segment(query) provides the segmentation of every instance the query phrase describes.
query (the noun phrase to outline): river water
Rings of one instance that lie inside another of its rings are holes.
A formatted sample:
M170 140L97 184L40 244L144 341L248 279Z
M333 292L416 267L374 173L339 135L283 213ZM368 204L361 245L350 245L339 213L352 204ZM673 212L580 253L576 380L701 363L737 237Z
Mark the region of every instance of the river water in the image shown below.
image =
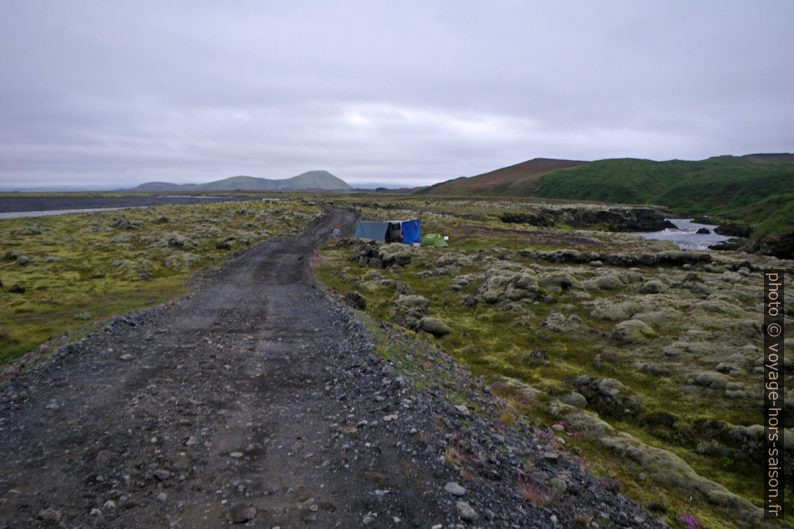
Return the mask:
M133 209L134 207L121 207L101 208L79 209L54 210L9 212L0 212L0 220L31 217L40 217L67 214L84 213L88 213L126 209Z
M676 226L677 229L670 228L655 232L642 232L637 234L647 239L652 240L671 241L677 244L681 249L690 250L706 250L710 246L731 239L732 237L716 234L713 230L718 227L717 225L703 224L693 222L693 219L680 219L672 218L668 220ZM701 228L705 228L709 230L709 234L698 234L697 230Z

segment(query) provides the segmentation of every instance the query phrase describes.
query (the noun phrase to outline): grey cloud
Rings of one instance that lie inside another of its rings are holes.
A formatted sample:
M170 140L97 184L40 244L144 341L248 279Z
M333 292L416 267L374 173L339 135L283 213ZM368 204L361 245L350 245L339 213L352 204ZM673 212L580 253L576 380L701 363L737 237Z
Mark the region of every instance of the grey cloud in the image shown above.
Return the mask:
M590 159L619 156L699 158L717 154L791 150L793 139L794 37L787 26L794 16L794 4L787 1L672 1L460 2L231 2L35 1L10 0L0 18L0 60L4 72L0 90L0 186L81 184L124 185L154 179L202 181L238 174L283 177L322 167L350 181L416 185L475 173L538 156Z

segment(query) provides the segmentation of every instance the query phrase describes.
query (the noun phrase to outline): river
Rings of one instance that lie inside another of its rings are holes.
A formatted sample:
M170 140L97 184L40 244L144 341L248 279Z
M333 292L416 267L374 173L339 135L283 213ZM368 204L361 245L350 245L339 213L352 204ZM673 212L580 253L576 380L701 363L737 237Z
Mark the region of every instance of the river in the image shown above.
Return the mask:
M690 250L706 250L710 246L731 239L732 237L717 234L713 230L718 227L717 225L703 224L693 222L693 219L680 219L672 218L668 220L676 226L676 229L670 228L655 232L642 232L637 234L646 239L652 240L671 241L677 244L681 249ZM700 234L696 232L701 228L705 228L709 230L709 234Z

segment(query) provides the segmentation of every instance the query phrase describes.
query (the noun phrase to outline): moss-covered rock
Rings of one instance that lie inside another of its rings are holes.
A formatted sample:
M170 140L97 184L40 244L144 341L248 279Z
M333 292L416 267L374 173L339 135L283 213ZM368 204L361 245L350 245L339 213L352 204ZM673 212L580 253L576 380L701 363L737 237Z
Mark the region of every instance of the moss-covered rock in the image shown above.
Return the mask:
M451 328L442 321L436 318L424 316L426 317L421 318L418 324L419 329L437 337L441 337L449 334L452 332Z
M643 410L643 401L639 396L631 394L626 386L617 380L611 378L582 375L575 378L572 382L573 386L585 397L591 406L612 417L634 417Z
M626 344L641 344L656 336L656 333L651 326L641 320L627 320L617 324L614 328L612 338L615 342Z
M395 301L392 313L394 321L400 325L413 329L417 328L421 319L425 316L429 309L429 301L424 297L420 295L399 295Z
M667 286L661 281L657 280L651 280L644 283L640 289L641 294L659 294L664 292L667 290Z
M167 267L178 270L189 270L198 264L201 260L200 256L190 252L179 251L172 254L165 259L165 263Z
M399 266L405 266L410 263L416 252L414 247L405 244L397 243L389 243L381 246L379 250L379 257L384 267Z

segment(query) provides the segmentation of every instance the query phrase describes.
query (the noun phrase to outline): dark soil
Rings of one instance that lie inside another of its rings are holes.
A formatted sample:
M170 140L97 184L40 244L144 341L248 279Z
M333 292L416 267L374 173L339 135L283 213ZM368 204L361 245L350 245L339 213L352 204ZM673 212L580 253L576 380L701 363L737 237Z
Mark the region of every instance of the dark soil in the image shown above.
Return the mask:
M173 304L115 318L106 327L56 353L50 361L16 377L0 388L0 527L214 528L236 523L262 528L329 527L456 527L590 527L593 520L603 527L662 527L603 481L586 474L573 457L552 447L553 431L523 424L508 428L494 419L500 405L483 383L437 349L417 346L426 364L417 378L402 376L393 364L373 354L372 338L362 325L314 284L306 260L335 224L352 224L352 213L335 211L297 240L266 242L239 256L191 296ZM459 383L479 413L456 411L444 391ZM526 500L526 483L535 491L549 491L540 506ZM443 490L449 481L459 481L467 490L461 498ZM459 500L470 504L477 519L464 521ZM459 461L444 461L452 446ZM550 478L567 485L551 490Z

